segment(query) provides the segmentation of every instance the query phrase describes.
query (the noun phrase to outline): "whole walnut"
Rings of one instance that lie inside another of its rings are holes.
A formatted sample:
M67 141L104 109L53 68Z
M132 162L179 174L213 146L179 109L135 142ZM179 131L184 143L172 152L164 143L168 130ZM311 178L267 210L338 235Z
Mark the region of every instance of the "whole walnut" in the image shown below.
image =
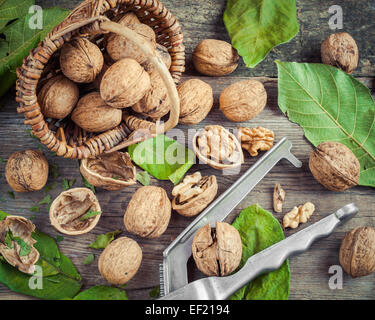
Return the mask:
M133 278L137 272L141 264L142 258L142 251L137 242L127 237L121 237L109 244L100 255L98 263L98 269L102 276L110 283L114 285L123 285Z
M17 192L28 192L41 190L45 185L48 179L49 166L47 160L41 151L35 150L26 150L13 153L8 159L5 170L5 177L10 187Z
M127 231L136 235L147 238L158 238L164 233L168 226L171 215L171 203L164 189L154 186L144 186L137 190L134 194L129 203L124 216L124 223Z
M126 26L135 24L139 24L141 23L137 16L134 12L128 12L122 16L121 15L119 19L115 19L116 22L121 24L122 25Z
M114 64L107 70L102 79L100 86L100 93L103 100L110 106L116 108L122 108L131 107L144 97L151 87L150 77L143 67L134 59L122 59Z
M118 109L113 108L107 105L100 96L99 92L93 92L86 95L80 99L77 105L74 109L72 113L71 118L78 126L85 130L89 132L103 132L114 128L120 124L122 120L122 111Z
M77 103L79 96L79 90L76 84L61 74L48 80L44 85L38 95L38 101L42 112L44 117L58 119L63 119L69 115Z
M242 243L240 235L236 228L225 222L216 222L216 229L212 230L210 224L208 224L197 231L193 240L192 249L193 257L198 269L207 276L226 276L232 273L239 266L242 256Z
M343 32L341 33L331 34L327 39L322 42L321 49L321 55L323 63L337 67L350 74L357 68L359 56L357 44L350 34Z
M103 54L97 45L84 38L78 38L64 44L61 49L60 64L62 71L66 77L77 83L89 83L93 82L102 69L104 61Z
M228 43L224 41L212 39L207 39L200 42L193 52L193 62L196 70L202 74L210 76L222 76L227 75L233 72L238 66L239 56L236 50Z
M192 125L197 124L206 118L206 117L212 108L214 102L213 91L210 85L201 80L197 79L190 79L180 84L177 88L178 93L180 98L180 116L179 123Z
M252 119L258 115L264 108L267 102L267 93L262 83L255 80L243 80L233 84L223 90L220 96L220 109L228 120L235 122L244 122Z
M311 154L309 162L309 167L315 179L326 188L332 191L343 191L357 185L360 177L360 163L352 151L343 144L336 142L323 142Z
M341 265L347 273L353 277L359 277L369 275L375 271L375 229L370 227L357 227L346 234L341 244L339 257Z

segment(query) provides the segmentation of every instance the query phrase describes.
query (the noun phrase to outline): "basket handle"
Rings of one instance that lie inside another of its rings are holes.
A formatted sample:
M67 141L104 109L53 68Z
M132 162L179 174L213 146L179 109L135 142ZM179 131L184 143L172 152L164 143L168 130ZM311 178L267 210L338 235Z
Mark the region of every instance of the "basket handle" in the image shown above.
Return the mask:
M158 71L163 81L166 86L171 103L171 108L169 118L167 122L161 126L157 124L152 131L153 134L159 134L164 133L175 127L179 123L180 107L180 101L175 83L169 71L166 66L156 54L147 41L141 37L134 31L126 27L114 22L106 20L100 23L100 28L104 31L115 33L126 38L128 40L136 44L142 52L146 55L149 60Z

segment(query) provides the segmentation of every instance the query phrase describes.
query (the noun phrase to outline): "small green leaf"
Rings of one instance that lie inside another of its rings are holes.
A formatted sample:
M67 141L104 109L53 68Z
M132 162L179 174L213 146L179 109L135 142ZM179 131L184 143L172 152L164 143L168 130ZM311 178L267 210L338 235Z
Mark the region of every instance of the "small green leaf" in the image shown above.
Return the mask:
M38 206L36 205L32 207L29 209L29 211L38 213L40 211Z
M80 218L80 221L84 221L101 214L103 212L99 211L94 211L90 209L85 215Z
M10 198L15 199L15 195L13 191L7 191L7 195L8 194Z
M19 257L27 256L31 251L31 246L25 242L22 238L18 237L14 237L14 242L15 240L20 247Z
M81 175L83 184L85 185L83 186L89 189L91 189L91 191L95 194L96 191L95 190L94 186L92 185Z
M0 199L1 202L5 203L7 201L4 196L1 196Z
M47 193L45 192L49 192L56 188L58 184L57 182L53 182L52 184L48 185L44 188L44 192Z
M63 189L66 190L70 189L75 183L76 181L76 179L69 180L67 179L63 179L62 184Z
M141 171L143 172L137 172L137 179L142 185L146 186L150 185L151 179L150 175L145 171Z
M64 240L64 237L60 235L57 235L56 238L56 242L58 243Z
M0 163L6 163L7 161L7 160L0 157Z
M51 197L52 196L48 195L47 196L43 198L40 202L37 203L40 205L46 204L48 205L50 204L52 200L51 201Z
M33 134L32 129L26 129L25 132L29 134L31 138L32 137L34 139L40 140L38 138L38 137Z
M160 295L160 286L158 286L156 287L150 291L149 296L151 298L155 299L159 297Z
M120 177L116 175L112 177L112 179L117 180L121 179L120 178Z
M95 286L81 292L76 296L75 296L73 300L128 300L125 291L119 289L114 287L104 286Z
M8 230L6 234L6 236L4 242L6 246L10 249L13 249L13 243L12 245L13 239L13 235L11 230Z
M30 221L31 221L35 219L36 217L37 216L33 215L28 218Z
M89 265L93 263L95 258L94 254L90 254L88 255L83 259L82 264L87 265Z
M53 163L49 165L51 174L52 174L53 179L57 179L60 175L59 173L59 169L57 165L54 163Z
M99 249L103 249L105 248L114 240L115 236L116 236L122 233L122 230L115 230L117 231L109 232L105 234L98 235L95 241L89 245L90 248Z

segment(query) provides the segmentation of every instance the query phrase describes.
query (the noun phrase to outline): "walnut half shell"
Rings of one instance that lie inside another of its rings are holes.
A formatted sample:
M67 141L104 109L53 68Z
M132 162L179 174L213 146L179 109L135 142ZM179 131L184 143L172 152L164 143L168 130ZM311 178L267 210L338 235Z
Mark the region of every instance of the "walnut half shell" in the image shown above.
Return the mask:
M114 191L115 190L120 190L128 186L136 184L136 169L132 162L128 153L116 152L108 154L104 154L94 159L83 159L81 162L80 169L81 173L89 183L96 187L100 187L106 190Z
M35 271L35 264L39 258L39 252L32 246L37 242L31 236L35 229L35 225L29 220L23 217L17 216L9 216L0 222L0 253L9 264L15 267L20 271L24 273L31 274ZM17 240L17 238L22 239L30 248L28 255L22 255L20 251L21 248ZM12 234L12 238L8 244L6 239L9 232Z
M203 178L200 172L195 173L184 178L183 182L178 185L173 189L172 193L173 199L172 204L172 208L177 211L181 215L189 217L194 216L198 214L204 210L213 200L217 194L218 186L216 178L214 175L210 176L204 176Z
M71 235L81 235L90 232L95 227L99 220L101 215L101 207L95 195L90 189L84 188L74 188L61 193L53 202L49 210L50 221L53 227L58 231L64 234ZM91 211L99 213L89 218L84 217Z

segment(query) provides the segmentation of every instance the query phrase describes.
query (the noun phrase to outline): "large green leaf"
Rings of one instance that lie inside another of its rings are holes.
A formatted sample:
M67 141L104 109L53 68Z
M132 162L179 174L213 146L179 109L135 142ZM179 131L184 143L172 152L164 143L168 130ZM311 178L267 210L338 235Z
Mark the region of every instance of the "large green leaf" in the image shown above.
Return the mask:
M95 286L88 289L79 293L77 296L75 296L73 300L128 300L126 293L118 288L108 286L104 286L100 285L102 286Z
M4 39L0 43L0 76L1 80L0 95L1 96L12 86L16 79L16 68L22 65L23 58L28 55L30 50L37 46L51 30L56 25L62 21L69 13L69 11L56 7L55 8L45 9L43 11L43 29L31 29L29 26L29 21L33 16L33 14L28 14L19 19L8 27L7 27L3 33Z
M0 0L0 30L2 30L6 25L10 23L14 20L20 18L24 16L28 13L29 9L36 2L33 0Z
M239 232L241 236L243 248L243 252L240 267L242 267L251 256L284 239L283 231L279 223L270 212L266 211L256 204L249 207L243 210L234 222L233 225ZM230 299L235 300L287 300L289 296L290 273L288 259L278 270L259 276L234 294Z
M242 57L247 66L252 68L262 61L273 48L278 45L289 41L297 35L299 28L296 12L296 0L228 0L226 9L224 13L224 22L234 47Z
M4 261L0 260L0 283L4 284L11 290L15 292L43 299L54 299L73 298L79 291L81 287L81 278L78 272L70 260L60 252L54 239L43 233L36 230L32 236L37 241L34 246L40 254L40 258L36 265L41 266L43 272L42 289L31 289L29 283L31 276L21 272ZM8 215L4 212L0 211L0 221Z
M306 138L315 146L326 141L336 141L342 143L352 150L359 160L361 165L360 185L375 187L375 104L368 88L356 79L337 68L323 64L291 63L277 61L279 74L278 93L278 100L279 106L283 113L287 113L290 120L298 124L303 128Z

